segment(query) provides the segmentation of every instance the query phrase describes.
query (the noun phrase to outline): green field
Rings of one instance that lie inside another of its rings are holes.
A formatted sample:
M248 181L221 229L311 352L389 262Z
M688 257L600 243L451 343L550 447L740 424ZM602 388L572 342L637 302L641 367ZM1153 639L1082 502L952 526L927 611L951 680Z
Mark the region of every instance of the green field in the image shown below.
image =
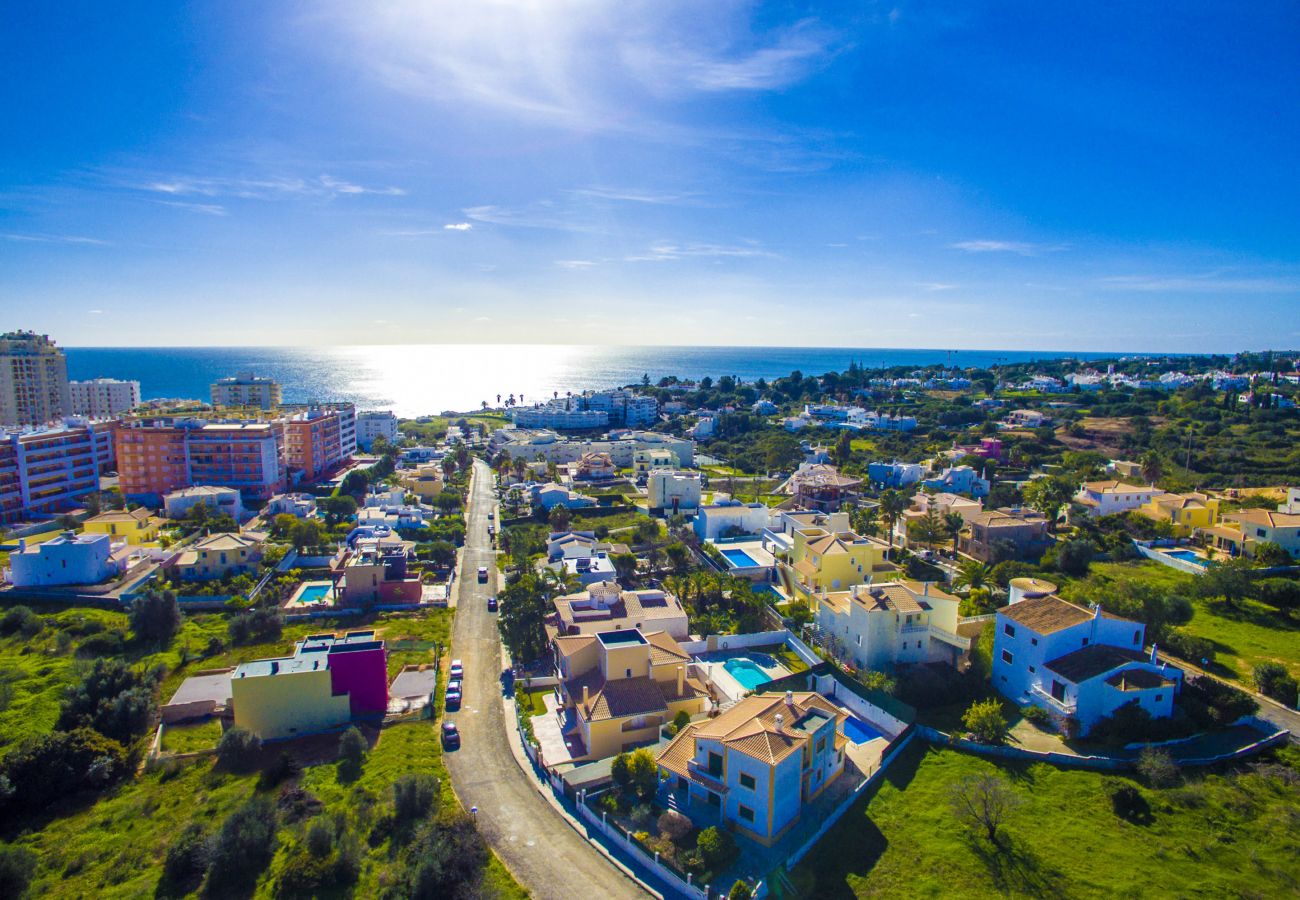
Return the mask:
M181 754L215 748L222 735L222 728L219 720L211 719L204 722L169 725L164 728L161 746L164 752Z
M1096 563L1090 568L1093 573L1120 578L1138 578L1163 590L1191 597L1196 611L1190 623L1184 627L1187 632L1215 643L1217 656L1215 673L1249 682L1254 665L1266 661L1275 661L1286 665L1294 676L1300 677L1300 623L1284 618L1273 608L1251 600L1243 601L1238 609L1233 609L1220 600L1208 600L1192 597L1193 576L1151 561L1134 563Z
M159 867L171 840L192 820L213 831L223 818L257 790L257 775L231 775L214 770L212 761L203 758L172 771L164 769L149 773L87 806L69 811L16 841L35 851L41 863L30 896L51 897L140 897L152 895L159 877ZM445 773L435 724L424 721L395 726L382 732L356 782L341 783L336 766L329 761L306 768L298 783L323 803L323 814L342 814L363 838L364 862L360 879L351 897L377 896L390 858L387 838L372 847L364 840L388 799L387 789L401 774L421 770L441 779L443 805L457 803ZM302 825L280 827L280 849L254 894L258 897L273 897L275 879L291 845L301 838ZM509 898L527 896L494 856L483 879L486 896Z
M1099 898L1152 896L1261 897L1294 896L1300 881L1300 837L1296 825L1300 788L1294 778L1298 754L1290 750L1292 783L1258 774L1192 775L1183 786L1164 790L1141 789L1150 807L1150 820L1138 824L1119 818L1111 808L1107 785L1129 780L1087 771L1057 769L1044 764L999 766L983 758L935 748L917 740L893 763L880 787L857 802L789 876L801 898L990 896ZM975 838L951 816L948 786L968 776L999 773L1011 783L1022 804L1007 818L1000 851Z

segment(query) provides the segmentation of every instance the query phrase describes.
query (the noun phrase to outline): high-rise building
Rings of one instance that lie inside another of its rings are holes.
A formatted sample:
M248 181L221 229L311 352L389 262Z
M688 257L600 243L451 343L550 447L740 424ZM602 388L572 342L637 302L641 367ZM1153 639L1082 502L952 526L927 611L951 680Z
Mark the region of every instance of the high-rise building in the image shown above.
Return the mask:
M104 418L128 412L141 402L140 382L105 378L98 378L94 380L69 382L69 388L72 410L75 415Z
M39 335L29 331L0 333L0 426L37 426L52 422L72 413L65 355L47 335Z
M357 414L357 445L368 451L376 438L381 437L390 442L396 441L398 426L398 419L390 410L382 411L365 411Z
M213 405L219 407L250 407L270 411L281 405L281 386L271 378L244 372L234 376L221 379L211 384L211 396Z
M128 497L152 499L183 488L201 485L236 488L247 498L265 499L285 489L285 454L283 428L279 423L256 422L212 423L195 419L136 421L119 431L118 462L121 489Z
M280 420L284 430L285 456L288 471L293 479L313 480L337 469L355 453L357 441L356 409L349 403L325 406L313 406Z
M76 508L86 495L99 490L99 475L113 467L115 459L115 435L118 429L118 422L92 422L84 419L70 418L58 425L44 428L0 432L0 521L10 522L33 516L51 515Z

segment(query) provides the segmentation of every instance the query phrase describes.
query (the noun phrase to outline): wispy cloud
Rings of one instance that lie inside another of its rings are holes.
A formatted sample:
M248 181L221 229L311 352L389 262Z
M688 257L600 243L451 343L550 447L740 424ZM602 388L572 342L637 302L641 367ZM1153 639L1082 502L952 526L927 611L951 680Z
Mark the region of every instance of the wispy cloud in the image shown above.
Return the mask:
M461 211L468 219L481 223L533 229L547 229L585 233L597 233L603 229L590 220L590 216L568 207L560 206L550 201L545 200L519 207L508 207L489 204L465 208Z
M933 282L920 282L915 285L918 289L930 292L938 292L952 290L959 286L951 283Z
M443 225L443 230L466 232L472 230L473 226L471 223L465 222L461 222L459 223L449 223Z
M689 199L691 195L643 190L627 190L607 188L590 187L570 191L570 194L597 199L656 205L676 204Z
M774 254L754 246L732 246L704 243L677 244L669 243L657 243L650 248L646 254L633 255L625 257L626 262L654 262L671 261L689 258L739 258L774 257Z
M111 242L100 239L82 236L29 233L5 233L0 236L6 240L18 242L47 243L77 245L108 246Z
M341 196L373 195L398 197L407 194L403 188L392 186L369 187L326 174L311 178L277 176L258 178L234 177L181 177L166 179L147 180L136 185L141 190L173 196L197 195L207 197L231 197L243 199L271 199L287 196L307 196L331 198Z
M228 216L228 210L220 204L200 203L181 201L172 201L158 200L153 202L163 205L198 213L215 216Z
M1256 277L1236 275L1221 271L1210 272L1176 275L1129 275L1109 276L1098 279L1098 284L1106 290L1160 293L1165 292L1171 293L1192 292L1256 294L1273 293L1300 293L1300 277Z
M579 270L588 269L597 265L593 260L571 259L569 260L556 260L554 264L558 267L571 270Z
M971 253L1009 253L1025 256L1034 256L1046 253L1055 252L1065 249L1065 244L1047 244L1000 240L980 239L956 242L948 245L952 249L960 250Z

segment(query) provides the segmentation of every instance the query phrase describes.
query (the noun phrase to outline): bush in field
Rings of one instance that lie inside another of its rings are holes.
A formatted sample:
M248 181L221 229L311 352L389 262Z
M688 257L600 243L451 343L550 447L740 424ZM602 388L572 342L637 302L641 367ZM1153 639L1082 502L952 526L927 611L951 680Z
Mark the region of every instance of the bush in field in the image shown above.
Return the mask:
M997 699L973 702L963 716L963 725L980 742L994 744L1002 743L1005 739L1007 731L1007 722L1003 714L1001 704Z
M1297 707L1298 684L1295 678L1291 676L1284 665L1274 662L1267 662L1256 666L1253 671L1253 679L1258 690L1263 694L1291 708Z
M1181 773L1179 767L1168 752L1162 749L1149 747L1142 750L1139 756L1135 767L1140 776L1150 785L1157 788L1165 788L1174 786L1181 778Z
M163 878L159 893L174 896L183 896L195 890L210 862L212 842L199 823L191 822L185 827L168 848L163 865Z
M77 728L71 731L56 731L25 743L9 753L0 764L0 782L9 784L8 797L0 798L0 808L14 812L33 812L43 809L56 801L85 790L101 790L130 773L128 753L121 744L89 728Z
M400 823L410 822L425 817L436 808L438 801L438 780L430 775L422 773L409 773L402 776L393 784L394 804L394 817Z
M679 843L690 834L693 828L691 820L683 814L674 810L668 810L660 816L657 823L660 833L675 843Z
M697 849L705 866L710 869L717 869L728 863L737 851L735 840L729 832L714 826L710 826L701 831L697 839Z
M228 816L223 823L213 845L208 872L207 892L214 896L227 896L250 891L273 857L277 848L277 827L275 807L268 798L255 796Z
M0 897L12 898L18 900L24 896L37 867L37 856L25 847L5 844L0 844Z
M246 772L255 767L261 752L262 744L260 737L242 726L235 726L224 732L217 745L217 756L221 765L234 772Z

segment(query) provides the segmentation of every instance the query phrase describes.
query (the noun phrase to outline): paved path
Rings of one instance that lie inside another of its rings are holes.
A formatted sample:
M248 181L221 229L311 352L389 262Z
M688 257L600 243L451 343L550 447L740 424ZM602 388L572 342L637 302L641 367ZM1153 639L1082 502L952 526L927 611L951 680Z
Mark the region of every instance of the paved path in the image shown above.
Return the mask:
M1205 676L1247 693L1258 702L1259 708L1255 716L1269 722L1280 730L1284 729L1290 731L1290 742L1300 744L1300 711L1293 710L1278 702L1254 691L1245 683L1232 681L1208 672L1184 660L1159 653L1160 659L1182 669L1185 673Z
M466 808L476 807L479 828L513 874L535 897L571 900L586 898L647 898L645 891L595 850L541 795L532 777L521 769L511 751L508 735L515 723L506 721L502 699L502 655L495 615L486 610L486 598L494 591L499 577L487 533L487 513L495 504L488 465L476 459L467 513L467 534L458 583L459 597L453 632L453 654L465 665L462 708L450 714L462 733L462 748L443 755L456 793ZM487 585L477 582L477 567L486 565L491 573Z

